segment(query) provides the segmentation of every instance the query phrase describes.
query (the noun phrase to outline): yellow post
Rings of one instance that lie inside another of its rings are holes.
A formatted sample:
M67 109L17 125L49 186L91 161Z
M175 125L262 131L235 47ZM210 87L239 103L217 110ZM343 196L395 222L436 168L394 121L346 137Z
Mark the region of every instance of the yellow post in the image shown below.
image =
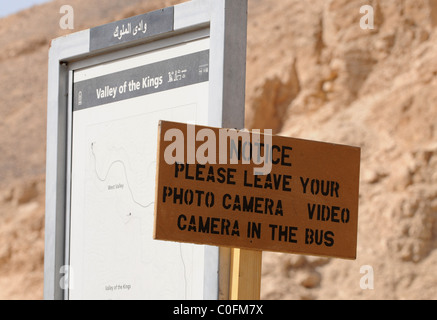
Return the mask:
M262 256L262 251L254 251L239 249L231 249L231 263L230 286L229 294L230 300L260 300L261 284Z

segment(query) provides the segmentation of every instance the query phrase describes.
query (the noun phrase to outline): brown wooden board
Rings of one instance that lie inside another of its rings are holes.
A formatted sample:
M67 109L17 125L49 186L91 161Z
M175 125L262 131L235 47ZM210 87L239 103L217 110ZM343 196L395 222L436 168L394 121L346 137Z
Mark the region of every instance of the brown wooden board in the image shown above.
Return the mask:
M261 135L261 143L265 143L261 153L265 150L272 150L271 155L273 162L271 173L267 175L254 175L254 168L263 166L252 163L244 165L242 160L237 164L199 164L193 155L199 152L210 158L211 162L220 163L219 151L220 129L161 121L159 128L154 239L160 240L249 249L352 259L356 259L358 216L360 163L361 148L284 137ZM164 154L176 156L175 145L180 139L170 135L165 142L165 136L171 129L180 131L185 139L183 157L179 157L177 164L169 165ZM204 138L197 133L215 132L216 140ZM209 151L216 145L216 161L212 161ZM228 140L227 156L229 161L232 143ZM232 151L235 159L238 154L235 147ZM241 148L244 156L249 149ZM192 142L194 136L200 141ZM250 134L252 144L254 136Z

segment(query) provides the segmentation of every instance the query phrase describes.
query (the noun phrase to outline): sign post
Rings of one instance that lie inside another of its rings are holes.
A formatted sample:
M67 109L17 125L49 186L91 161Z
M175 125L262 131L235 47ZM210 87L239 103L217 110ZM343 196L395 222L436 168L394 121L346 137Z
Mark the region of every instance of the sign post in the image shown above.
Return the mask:
M232 275L230 285L230 300L260 300L261 292L261 282L262 260L262 251L247 250L234 248L232 251L232 260L231 265Z

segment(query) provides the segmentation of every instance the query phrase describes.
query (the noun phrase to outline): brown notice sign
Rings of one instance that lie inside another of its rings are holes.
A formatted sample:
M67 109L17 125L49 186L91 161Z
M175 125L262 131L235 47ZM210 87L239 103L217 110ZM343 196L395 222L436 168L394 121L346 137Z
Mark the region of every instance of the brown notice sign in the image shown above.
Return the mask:
M255 131L251 133L241 131L195 126L171 122L160 122L159 133L154 239L161 240L258 250L356 259L359 191L360 159L360 148L261 134Z

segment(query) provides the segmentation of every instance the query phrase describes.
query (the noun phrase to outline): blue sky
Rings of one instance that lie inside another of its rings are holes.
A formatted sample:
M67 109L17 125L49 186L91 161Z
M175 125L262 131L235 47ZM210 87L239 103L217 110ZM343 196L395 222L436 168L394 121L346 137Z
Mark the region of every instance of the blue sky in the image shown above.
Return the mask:
M17 12L21 10L25 9L34 5L43 3L51 1L52 0L0 0L0 18Z

